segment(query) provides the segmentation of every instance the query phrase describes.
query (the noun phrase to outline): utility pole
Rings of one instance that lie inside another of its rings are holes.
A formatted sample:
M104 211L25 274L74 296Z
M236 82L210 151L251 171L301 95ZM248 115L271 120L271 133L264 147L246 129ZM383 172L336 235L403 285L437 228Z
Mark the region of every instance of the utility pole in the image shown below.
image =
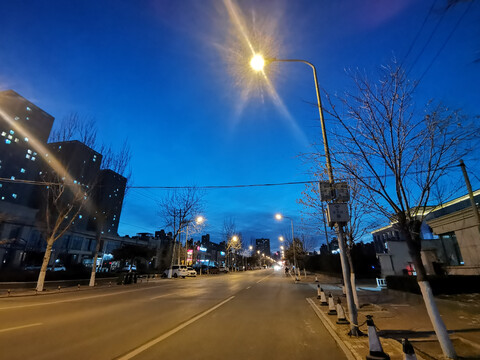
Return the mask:
M477 224L477 228L480 234L480 215L477 208L474 197L471 185L466 169L465 165L463 161L464 160L460 160L460 165L465 181L469 196L474 216L476 218Z

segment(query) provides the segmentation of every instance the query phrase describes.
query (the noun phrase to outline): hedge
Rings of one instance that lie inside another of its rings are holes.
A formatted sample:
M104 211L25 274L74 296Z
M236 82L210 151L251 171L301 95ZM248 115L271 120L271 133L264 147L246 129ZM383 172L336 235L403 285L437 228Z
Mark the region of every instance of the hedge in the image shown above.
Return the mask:
M449 276L428 276L427 278L430 283L434 295L470 293L480 293L480 276L476 275L451 275ZM386 279L388 289L396 290L418 294L421 294L419 286L417 282L416 276L387 276Z

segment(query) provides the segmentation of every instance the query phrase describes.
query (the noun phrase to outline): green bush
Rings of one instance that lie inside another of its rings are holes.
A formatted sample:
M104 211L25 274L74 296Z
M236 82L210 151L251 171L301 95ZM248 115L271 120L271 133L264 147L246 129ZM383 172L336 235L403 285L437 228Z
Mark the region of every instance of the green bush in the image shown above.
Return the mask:
M428 276L427 278L430 283L434 295L470 293L480 293L480 276L476 275L451 275L449 276ZM415 276L387 276L386 279L388 289L396 290L418 294L421 294L421 292Z

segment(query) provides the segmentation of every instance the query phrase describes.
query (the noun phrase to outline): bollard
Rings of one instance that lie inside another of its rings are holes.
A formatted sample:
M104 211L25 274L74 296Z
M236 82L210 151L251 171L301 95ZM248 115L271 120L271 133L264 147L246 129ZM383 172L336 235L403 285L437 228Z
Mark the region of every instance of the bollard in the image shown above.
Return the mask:
M328 302L329 310L327 314L330 315L337 315L337 312L335 308L333 297L331 293L329 293Z
M407 338L405 338L402 340L402 344L404 356L403 360L417 360L417 358L414 349L412 345Z
M336 308L337 312L337 319L336 323L339 324L349 324L349 322L346 318L344 310L341 304L341 299L339 298L337 298L337 304Z
M59 284L58 289L59 292L61 290L61 286Z
M320 287L320 300L321 304L319 305L323 306L327 306L328 304L324 290Z
M9 288L7 291L7 295L9 298L11 291Z
M342 291L343 295L346 295L346 290L345 285L342 285Z
M112 283L110 280L109 285L110 288L112 284Z
M367 360L390 360L389 355L384 352L379 339L373 319L372 315L366 315L367 321L366 321L368 328L369 353L366 357Z
M317 275L316 277L315 275L315 282L319 282L318 279Z
M77 290L80 290L80 284L77 284Z
M318 284L317 287L317 299L320 299L321 297L321 291L322 291L320 287L320 284Z

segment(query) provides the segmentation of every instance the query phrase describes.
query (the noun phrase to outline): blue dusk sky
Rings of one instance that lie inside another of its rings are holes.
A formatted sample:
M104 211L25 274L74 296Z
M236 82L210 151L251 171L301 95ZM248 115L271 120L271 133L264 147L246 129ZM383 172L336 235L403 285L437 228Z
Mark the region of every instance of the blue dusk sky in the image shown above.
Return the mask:
M272 63L268 75L277 96L273 97L261 79L247 68L252 54L245 39L270 56L305 59L316 65L321 88L333 94L343 92L351 86L344 69L360 69L369 74L394 58L403 63L412 79L421 80L416 92L416 102L421 103L434 98L473 116L480 112L480 1L461 1L449 8L447 0L354 0L320 1L147 0L139 1L111 0L17 0L0 2L0 90L13 89L59 120L73 112L96 119L100 141L118 149L127 138L132 150L132 186L201 186L298 182L311 180L310 167L298 155L313 151L312 144L322 142L311 69L300 63ZM224 218L232 218L245 240L263 237L270 238L274 249L278 248L277 236L289 233L289 223L274 221L273 214L278 211L293 218L300 232L302 207L297 203L305 184L282 186L215 189L205 191L205 216L208 220L203 233L210 233L212 241L220 242ZM138 232L153 232L165 226L158 214L158 200L165 195L165 189L132 189L128 191L120 221L119 233L133 235ZM303 231L318 250L323 237L311 229ZM471 176L474 188L480 187L478 177Z

